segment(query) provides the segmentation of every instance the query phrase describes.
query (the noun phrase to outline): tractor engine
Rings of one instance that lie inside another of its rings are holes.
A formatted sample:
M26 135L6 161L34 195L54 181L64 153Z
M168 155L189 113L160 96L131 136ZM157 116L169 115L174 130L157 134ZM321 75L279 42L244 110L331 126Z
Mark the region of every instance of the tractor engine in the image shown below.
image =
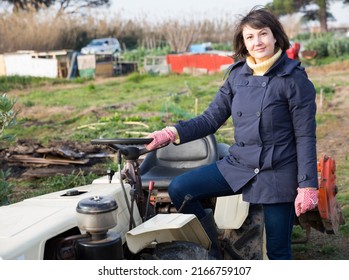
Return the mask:
M123 252L122 241L120 233L108 231L117 225L117 213L116 211L118 207L116 202L113 198L106 196L96 196L83 199L79 202L76 208L77 216L77 222L79 229L85 234L70 236L62 240L57 250L57 258L60 259L96 260L119 260L124 259Z

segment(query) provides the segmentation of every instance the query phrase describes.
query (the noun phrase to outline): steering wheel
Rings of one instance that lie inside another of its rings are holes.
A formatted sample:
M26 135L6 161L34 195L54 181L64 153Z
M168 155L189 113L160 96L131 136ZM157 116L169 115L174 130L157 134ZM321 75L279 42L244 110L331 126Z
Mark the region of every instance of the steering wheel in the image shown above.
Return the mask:
M151 143L151 140L152 142L153 138L114 138L112 139L95 139L91 140L91 143L94 144L102 144L107 145L112 144L127 145L131 145L135 146L140 145L145 145Z
M124 155L126 159L128 159L135 160L139 158L139 156L145 154L149 152L145 147L140 147L138 146L143 146L152 142L153 138L111 138L113 139L108 138L106 139L95 139L91 140L91 144L100 145L105 145L115 151L120 151L120 153Z

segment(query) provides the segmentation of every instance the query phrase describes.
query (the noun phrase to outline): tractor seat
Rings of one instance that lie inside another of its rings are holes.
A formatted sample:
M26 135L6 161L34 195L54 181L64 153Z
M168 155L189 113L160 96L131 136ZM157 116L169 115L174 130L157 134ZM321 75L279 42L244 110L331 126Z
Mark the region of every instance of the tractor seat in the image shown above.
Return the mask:
M216 162L219 157L216 139L214 135L209 135L209 136L179 145L170 144L163 148L155 150L147 154L140 166L142 183L142 188L148 188L149 181L154 181L156 189L167 189L173 178L186 172L201 166Z

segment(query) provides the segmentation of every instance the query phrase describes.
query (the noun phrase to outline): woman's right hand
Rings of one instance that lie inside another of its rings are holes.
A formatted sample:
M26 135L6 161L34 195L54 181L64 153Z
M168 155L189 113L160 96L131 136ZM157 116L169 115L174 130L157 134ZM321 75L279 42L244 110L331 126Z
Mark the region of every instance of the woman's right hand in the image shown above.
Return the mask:
M176 133L172 130L169 128L167 127L163 129L158 131L155 131L147 136L147 138L153 138L152 142L144 146L149 151L165 146L172 142L172 143L176 141Z

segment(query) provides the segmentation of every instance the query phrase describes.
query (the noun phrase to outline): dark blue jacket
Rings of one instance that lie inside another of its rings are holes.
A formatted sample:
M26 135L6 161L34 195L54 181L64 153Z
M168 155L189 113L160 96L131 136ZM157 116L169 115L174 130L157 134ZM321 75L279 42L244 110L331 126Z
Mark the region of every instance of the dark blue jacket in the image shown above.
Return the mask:
M299 61L289 59L284 52L276 63L262 76L253 76L252 71L244 61L236 62L229 70L228 77L207 109L199 116L189 120L179 122L175 125L182 143L197 139L216 132L227 120L232 115L235 142L229 149L230 155L217 162L217 166L235 193L242 191L244 200L253 203L270 203L293 202L297 194L297 187L318 187L316 143L316 92Z

